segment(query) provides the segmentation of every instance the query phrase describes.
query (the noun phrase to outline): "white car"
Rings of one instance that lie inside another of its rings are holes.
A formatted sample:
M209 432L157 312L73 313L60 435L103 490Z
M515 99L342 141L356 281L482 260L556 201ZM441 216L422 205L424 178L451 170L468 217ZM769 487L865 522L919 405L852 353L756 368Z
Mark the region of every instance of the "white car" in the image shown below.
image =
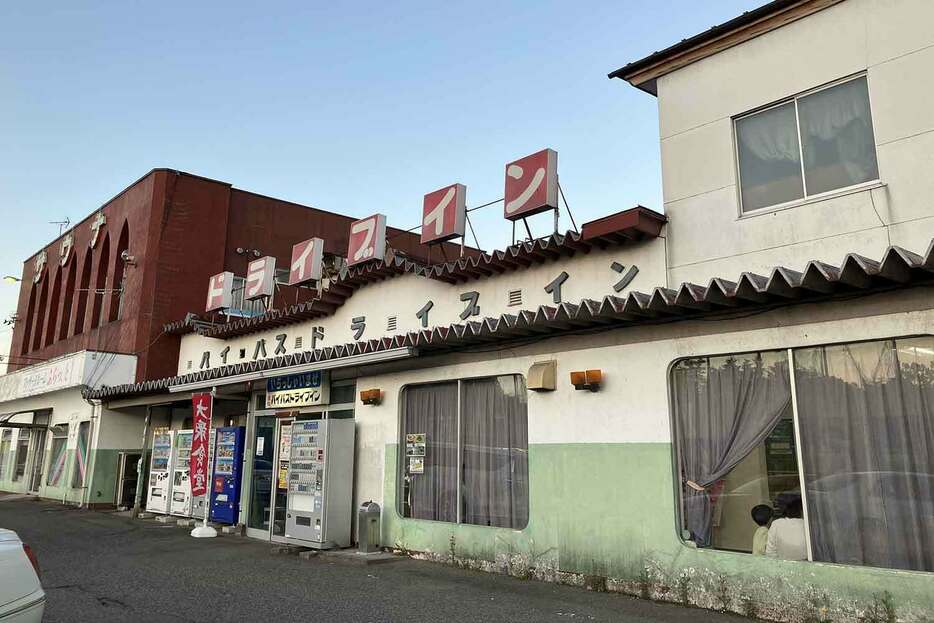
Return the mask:
M29 546L23 543L15 532L0 528L0 623L38 623L43 619L46 597L39 580L39 566L36 558Z

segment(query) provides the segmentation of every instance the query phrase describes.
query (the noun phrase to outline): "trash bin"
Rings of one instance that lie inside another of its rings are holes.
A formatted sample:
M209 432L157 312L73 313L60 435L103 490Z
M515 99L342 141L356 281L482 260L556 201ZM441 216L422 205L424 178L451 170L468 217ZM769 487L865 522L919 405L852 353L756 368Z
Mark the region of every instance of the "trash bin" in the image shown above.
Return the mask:
M381 510L379 505L371 501L362 503L358 511L358 553L372 553L380 551L380 516Z

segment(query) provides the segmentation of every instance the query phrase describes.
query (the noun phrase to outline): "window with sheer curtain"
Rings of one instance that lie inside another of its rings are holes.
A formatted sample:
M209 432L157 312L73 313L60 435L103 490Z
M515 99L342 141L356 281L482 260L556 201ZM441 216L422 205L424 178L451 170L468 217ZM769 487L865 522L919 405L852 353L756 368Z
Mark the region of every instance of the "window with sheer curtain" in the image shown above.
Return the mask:
M528 445L526 389L524 379L516 374L492 377L408 386L402 393L402 420L400 444L400 509L403 516L438 521L520 529L528 523Z
M766 505L775 513L770 525L795 503L802 508L801 540L807 542L807 559L836 563L934 572L934 337L926 336L681 360L672 369L670 381L681 482L682 529L699 546L750 552L758 526L752 517L755 506Z
M866 75L800 95L761 111L740 117L735 120L736 147L738 162L742 211L746 212L787 203L876 180L879 176Z

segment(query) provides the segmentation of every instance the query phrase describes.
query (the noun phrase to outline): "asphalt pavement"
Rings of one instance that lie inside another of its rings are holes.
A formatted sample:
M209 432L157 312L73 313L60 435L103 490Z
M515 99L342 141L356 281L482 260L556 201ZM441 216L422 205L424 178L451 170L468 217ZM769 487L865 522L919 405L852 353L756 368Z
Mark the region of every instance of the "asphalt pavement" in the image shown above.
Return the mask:
M646 601L617 594L590 592L582 589L453 568L444 565L408 559L383 565L357 566L320 557L309 560L274 554L269 543L234 535L208 539L193 539L186 529L137 520L114 513L84 511L56 504L0 495L0 527L14 529L37 553L48 598L46 622L109 621L238 621L405 622L499 622L524 623L584 621L639 623L712 623L745 621L740 617Z

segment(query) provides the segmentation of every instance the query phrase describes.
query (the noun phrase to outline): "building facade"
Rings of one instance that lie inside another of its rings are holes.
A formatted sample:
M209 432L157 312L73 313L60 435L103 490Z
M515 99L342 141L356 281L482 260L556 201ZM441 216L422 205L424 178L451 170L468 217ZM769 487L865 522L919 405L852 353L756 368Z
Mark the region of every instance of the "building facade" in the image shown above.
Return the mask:
M226 270L236 275L235 305L225 313L235 317L250 317L264 311L260 304L244 300L243 292L247 263L263 254L274 257L287 275L294 236L318 236L328 241L324 252L330 256L344 255L353 218L241 190L227 183L169 169L155 168L24 262L7 376L0 377L0 439L8 450L0 453L0 490L32 493L73 503L106 505L124 502L123 495L135 477L135 463L142 454L143 419L111 412L81 398L82 390L162 378L176 373L180 336L164 330L166 323L204 310L204 282L212 275ZM411 233L390 229L391 246L402 256L425 260L429 250ZM313 295L309 289L289 287L280 274L270 306L306 300ZM448 244L441 252L459 254L462 249Z
M382 505L381 544L396 551L458 565L786 621L928 621L934 618L934 410L934 211L928 199L931 116L923 107L932 66L931 9L924 2L779 0L612 73L659 97L666 216L638 208L585 224L579 231L526 242L481 257L429 265L390 255L326 278L319 298L251 318L207 325L179 321L166 327L182 339L175 377L93 391L87 396L124 413L172 400L181 406L195 392L214 391L228 410L222 419L247 426L239 521L250 537L287 542L294 425L353 417L356 429L351 508L373 499ZM322 374L331 396L312 405L285 406L277 394L307 373ZM164 426L184 428L175 417Z

